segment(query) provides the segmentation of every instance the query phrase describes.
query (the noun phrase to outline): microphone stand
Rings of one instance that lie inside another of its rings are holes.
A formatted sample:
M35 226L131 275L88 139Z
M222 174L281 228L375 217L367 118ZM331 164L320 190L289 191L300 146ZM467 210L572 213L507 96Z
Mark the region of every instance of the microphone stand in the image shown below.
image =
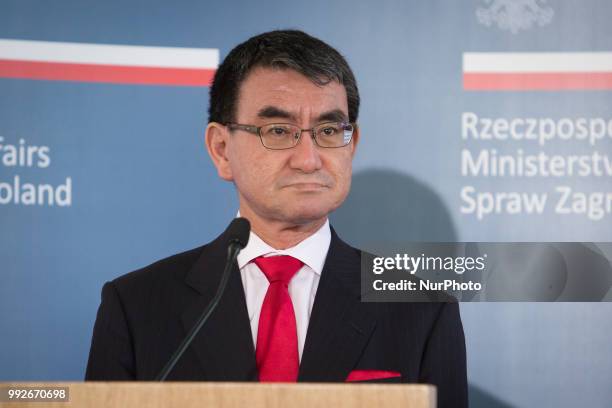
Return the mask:
M240 244L236 239L229 243L226 264L216 293L214 297L204 310L197 322L191 329L183 341L159 374L154 381L165 381L167 377L205 323L217 306L224 292L228 282L230 274L239 252L242 248Z

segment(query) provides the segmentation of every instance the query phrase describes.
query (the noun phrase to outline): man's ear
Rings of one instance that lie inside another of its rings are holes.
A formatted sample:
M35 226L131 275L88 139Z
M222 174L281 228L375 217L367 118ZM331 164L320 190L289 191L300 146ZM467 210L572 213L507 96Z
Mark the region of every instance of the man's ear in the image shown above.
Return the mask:
M232 181L233 179L231 168L229 163L228 154L229 131L226 127L216 122L210 122L206 129L205 142L208 153L212 160L217 170L219 177L227 181Z
M356 152L357 145L359 141L360 135L360 130L359 126L355 123L351 143L351 157L355 157L354 156Z

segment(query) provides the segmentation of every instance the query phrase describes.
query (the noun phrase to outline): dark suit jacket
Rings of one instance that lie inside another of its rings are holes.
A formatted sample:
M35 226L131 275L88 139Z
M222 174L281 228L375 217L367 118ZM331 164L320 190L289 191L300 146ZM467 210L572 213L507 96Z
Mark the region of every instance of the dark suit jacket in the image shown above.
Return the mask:
M464 336L457 303L361 303L360 298L360 268L361 252L343 242L332 229L331 243L314 302L299 370L298 381L317 382L344 382L351 370L374 370L397 371L402 376L383 381L431 383L438 386L438 407L467 407L467 385ZM170 257L106 283L102 290L102 301L97 314L85 380L152 380L160 371L216 292L226 258L227 238L224 234L205 246ZM167 380L239 381L257 381L255 354L243 289L238 268L234 268L225 293L217 308L170 375Z

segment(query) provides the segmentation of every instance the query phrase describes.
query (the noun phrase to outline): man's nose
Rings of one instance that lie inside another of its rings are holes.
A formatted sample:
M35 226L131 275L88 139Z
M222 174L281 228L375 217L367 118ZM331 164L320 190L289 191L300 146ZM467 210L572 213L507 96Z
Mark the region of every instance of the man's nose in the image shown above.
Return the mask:
M308 131L303 131L303 132L297 145L291 149L292 155L290 159L290 164L291 168L298 169L308 174L320 169L322 165L318 147L312 137L312 134Z

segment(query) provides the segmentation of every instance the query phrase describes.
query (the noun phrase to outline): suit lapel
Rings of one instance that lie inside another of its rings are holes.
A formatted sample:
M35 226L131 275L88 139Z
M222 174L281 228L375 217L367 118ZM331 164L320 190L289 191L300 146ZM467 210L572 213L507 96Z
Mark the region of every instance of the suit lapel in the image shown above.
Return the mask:
M238 267L234 265L227 287L216 309L191 345L199 359L207 379L211 380L232 381L256 380L257 376L255 355L244 293ZM227 240L225 233L204 248L200 257L187 275L185 282L199 293L192 305L185 309L182 315L182 320L186 333L195 323L216 292L226 260Z
M360 302L360 252L344 243L332 228L332 237L326 261L322 272L309 323L307 335L299 371L298 381L344 381L351 370L355 367L368 340L376 324L376 320L371 308Z

